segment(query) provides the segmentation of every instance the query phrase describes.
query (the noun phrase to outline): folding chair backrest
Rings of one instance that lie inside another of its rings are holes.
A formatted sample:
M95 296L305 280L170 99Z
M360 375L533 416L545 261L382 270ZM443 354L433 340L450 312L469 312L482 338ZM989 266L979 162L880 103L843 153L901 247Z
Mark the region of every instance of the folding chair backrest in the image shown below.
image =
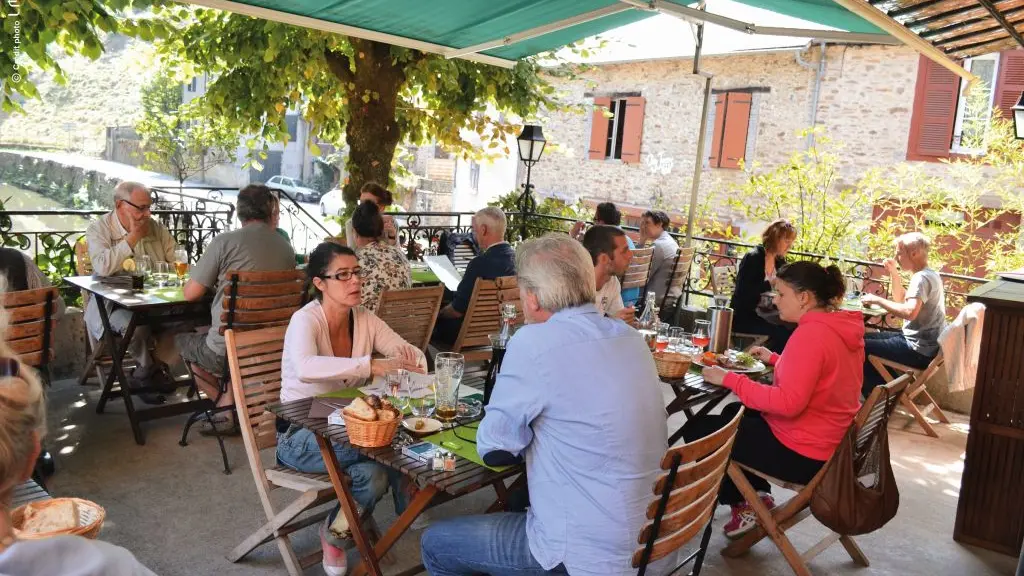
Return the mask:
M472 245L465 243L461 243L456 245L451 256L452 261L455 268L460 271L464 271L471 260L477 255Z
M227 282L221 315L221 334L230 329L240 332L275 326L286 326L294 312L298 310L305 302L305 273L300 270L286 270L284 271L229 271L224 275Z
M622 281L622 289L642 288L647 285L653 251L653 247L646 248L634 248L632 251L632 258Z
M519 326L525 323L525 317L523 312L517 278L511 277L502 277L495 280L498 290L498 302L499 314L502 307L506 304L512 304L516 306L517 315L514 321L514 326Z
M225 332L226 347L232 390L244 443L251 459L254 453L258 463L260 450L277 445L275 416L265 411L265 406L279 402L281 386L281 364L286 326L277 326L237 333L232 328Z
M736 267L732 265L721 266L713 267L711 276L712 290L714 294L731 294L735 287Z
M665 310L672 307L676 304L676 298L675 294L681 294L685 289L685 284L689 277L691 267L696 251L696 247L683 247L678 250L662 301L660 305L660 309Z
M53 355L52 347L53 339L53 330L56 323L54 316L59 295L56 287L9 292L0 295L0 304L6 310L8 323L4 338L7 344L23 363L41 370L45 369Z
M88 253L88 244L84 235L74 244L76 272L78 276L87 276L92 275L93 271L90 259ZM82 290L83 304L83 308L88 305L91 295L88 291ZM86 330L87 335L90 334Z
M860 462L874 444L874 440L882 426L886 423L899 401L900 396L908 386L913 384L915 377L911 374L905 374L888 383L876 387L868 397L855 417L854 422L856 433L855 462Z
M711 519L717 504L717 497L720 483L726 473L733 444L744 411L742 408L731 421L714 433L691 443L669 449L661 461L661 469L667 471L660 475L653 488L654 497L645 512L649 521L642 527L638 540L640 547L633 553L632 564L634 568L642 567L672 553L694 537Z
M415 288L399 290L387 290L382 293L377 308L376 315L407 342L425 351L429 342L440 307L444 290L442 285L433 287Z
M502 281L503 290L508 290L513 286L517 286L515 277L505 277L493 280L477 279L475 284L458 336L452 348L453 353L468 348L490 345L489 335L499 333L501 317L500 312L498 282Z

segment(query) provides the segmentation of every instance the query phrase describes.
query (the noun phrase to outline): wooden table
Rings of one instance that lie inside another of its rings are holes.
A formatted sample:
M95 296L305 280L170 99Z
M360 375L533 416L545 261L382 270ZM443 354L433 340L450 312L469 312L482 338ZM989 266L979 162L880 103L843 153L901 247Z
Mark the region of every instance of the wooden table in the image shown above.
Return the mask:
M211 299L194 302L185 301L179 288L148 288L142 291L114 287L103 284L91 276L65 277L66 283L90 293L97 300L98 308L104 330L103 341L107 350L111 351L112 369L107 375L97 407L97 413L102 413L108 400L119 394L124 402L135 440L140 445L146 444L140 422L188 413L192 413L202 408L213 408L212 401L205 398L142 409L135 408L132 395L157 391L147 387L130 388L123 366L123 359L137 326L162 325L185 321L209 321ZM109 304L112 309L127 309L132 316L122 337L118 338L110 326L110 314L105 304ZM98 345L93 354L93 360L98 360L102 355L104 346ZM116 392L113 387L116 379L119 385Z
M509 489L522 485L525 481L524 466L517 466L498 472L472 462L464 458L459 458L454 472L433 471L425 462L406 456L391 446L380 448L366 448L351 446L364 455L407 476L419 485L420 489L404 511L375 545L371 547L368 538L362 528L344 471L339 466L332 445L349 445L345 427L328 425L326 419L310 419L308 415L313 398L270 406L268 410L281 418L314 432L342 511L347 519L363 562L354 567L351 574L359 576L368 572L375 576L381 575L379 559L385 555L420 514L429 506L462 496L492 485L498 497L488 512L504 509ZM505 486L505 480L518 475L511 486Z
M702 375L698 373L689 372L681 378L675 379L663 379L672 389L676 397L669 404L666 408L669 416L680 412L684 413L688 421L693 418L706 415L717 406L730 394L730 390L722 386L706 383ZM668 442L670 447L682 437L682 427L670 435ZM695 413L693 409L699 406L701 406Z
M11 506L12 510L26 504L31 502L51 499L49 493L36 482L30 479L15 488Z

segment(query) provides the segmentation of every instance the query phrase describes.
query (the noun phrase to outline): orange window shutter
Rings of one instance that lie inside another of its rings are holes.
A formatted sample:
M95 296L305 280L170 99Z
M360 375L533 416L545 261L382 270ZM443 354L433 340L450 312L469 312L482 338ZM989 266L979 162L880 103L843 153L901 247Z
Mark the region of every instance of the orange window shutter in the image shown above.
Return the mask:
M1000 52L998 67L999 71L995 87L994 106L998 106L1005 118L1012 119L1012 108L1019 100L1024 90L1024 49Z
M930 160L949 157L956 115L960 84L960 77L921 55L915 95L908 150L908 160Z
M726 117L726 93L719 93L715 95L714 107L715 106L714 124L711 150L709 156L709 162L711 167L720 167L721 163L721 156L722 142L724 135L724 129Z
M611 99L606 97L599 97L594 99L594 110L592 116L592 123L590 139L589 158L602 160L606 158L607 154L607 145L609 118L605 115L608 111L611 103Z
M621 157L622 162L632 164L640 162L640 152L642 137L645 108L645 97L627 97L626 100Z
M739 162L745 155L747 137L752 100L752 93L730 92L727 96L727 110L724 124L722 145L720 153L720 168L739 169Z

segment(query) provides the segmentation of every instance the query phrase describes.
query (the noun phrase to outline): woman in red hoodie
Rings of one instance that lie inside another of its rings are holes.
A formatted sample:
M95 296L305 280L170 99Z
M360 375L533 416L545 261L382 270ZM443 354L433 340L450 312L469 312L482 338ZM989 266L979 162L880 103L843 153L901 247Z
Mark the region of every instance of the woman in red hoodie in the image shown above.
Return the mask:
M745 376L714 367L704 369L703 374L706 382L723 385L733 391L747 408L731 453L733 460L785 481L807 484L832 455L859 410L864 358L864 327L861 313L837 310L836 305L844 295L845 285L841 272L834 265L826 269L815 263L802 261L787 265L778 271L775 302L783 320L798 323L782 354L774 354L762 347L752 349L751 354L775 367L774 385L764 385ZM732 506L732 519L725 527L726 535L735 539L757 525L756 515L727 476L721 486L718 503ZM722 414L697 418L685 424L683 436L689 442L712 433L733 418L740 408L740 402L724 407ZM769 508L775 507L768 482L748 473L748 478Z

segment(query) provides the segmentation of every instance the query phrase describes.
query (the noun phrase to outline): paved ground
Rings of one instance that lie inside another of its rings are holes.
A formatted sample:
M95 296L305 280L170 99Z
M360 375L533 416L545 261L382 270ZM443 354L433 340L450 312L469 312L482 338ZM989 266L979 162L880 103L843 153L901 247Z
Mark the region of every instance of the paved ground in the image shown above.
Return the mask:
M196 435L188 447L177 446L184 416L146 424L147 445L135 446L120 402L113 402L104 416L95 414L96 390L59 381L51 391L50 443L58 459L59 472L49 483L54 494L87 498L105 506L108 516L101 538L130 549L155 572L164 576L285 574L275 546L267 544L236 565L225 560L224 554L260 525L263 517L240 439L232 439L227 446L235 473L223 475L215 441ZM1012 575L1016 559L953 542L952 533L967 430L962 422L943 429L939 440L895 429L890 436L893 461L901 493L900 513L891 523L878 532L857 539L873 565L865 570L854 566L839 545L830 548L810 565L816 574ZM726 521L727 509L720 508L715 518L716 529L704 573L710 575L791 575L780 554L767 542L759 544L744 559L724 559L718 552L726 541L717 528ZM419 562L418 531L403 537L385 570L392 574ZM431 510L431 519L475 512L487 507L492 495L482 492ZM793 537L797 547L803 551L823 535L823 528L812 520L805 521ZM302 551L319 545L313 528L298 532L295 545ZM384 527L395 517L387 499L375 514ZM318 566L307 574L323 574Z

